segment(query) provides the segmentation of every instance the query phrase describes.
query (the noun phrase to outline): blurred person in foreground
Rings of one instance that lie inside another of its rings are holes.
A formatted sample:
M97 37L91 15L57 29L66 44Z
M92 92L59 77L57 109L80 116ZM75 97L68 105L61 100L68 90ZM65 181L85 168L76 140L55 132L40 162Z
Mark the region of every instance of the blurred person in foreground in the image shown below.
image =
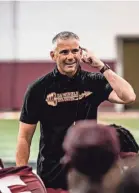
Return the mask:
M138 163L137 158L133 160L137 154L138 150L138 146L134 138L130 132L126 129L121 126L115 125L109 126L97 125L92 121L85 121L77 123L75 128L75 126L69 129L69 133L66 135L63 146L66 152L64 158L60 161L63 163L63 167L67 167L67 174L68 178L67 179L69 186L69 192L88 192L91 191L91 193L98 192L107 192L113 193L125 170L120 160L128 158L128 163L126 163L126 167L133 167ZM28 166L18 167L12 167L4 168L4 164L0 158L0 193L18 193L22 192L37 193L69 193L61 189L45 188L42 181L36 174L32 172L32 168ZM121 159L117 159L119 150ZM120 148L118 143L120 142ZM130 159L132 156L132 162ZM67 153L70 151L72 153ZM87 170L86 163L88 167ZM79 162L79 168L78 165Z
M120 163L124 171L125 170L131 168L137 165L138 158L139 152L139 146L134 136L130 131L129 129L124 127L124 126L113 124L108 125L111 126L111 127L116 129L117 134L120 144L120 153L119 157L120 159Z
M119 141L118 139L116 130L106 125L96 124L94 121L88 120L82 121L77 122L75 126L70 127L66 135L63 143L63 147L65 154L61 161L64 166L68 168L68 174L67 176L69 192L74 193L94 193L111 192L118 181L121 175L121 171L118 165L120 149ZM111 178L113 174L113 179Z
M60 160L63 155L62 144L65 134L70 126L79 120L92 119L97 120L97 111L98 107L103 101L107 100L114 103L128 104L134 102L136 96L132 87L129 83L114 72L110 68L107 64L105 64L91 52L86 49L82 48L79 37L75 33L64 31L55 36L52 41L53 49L50 53L52 59L56 64L55 69L37 80L29 86L26 92L21 112L16 154L16 166L23 166L28 164L30 153L30 147L37 123L40 122L40 139L39 152L37 162L37 172L47 187L67 189L66 176L67 171L63 169L60 163ZM89 64L92 68L96 67L99 72L95 73L89 72L82 70L81 65L83 62Z
M117 187L116 192L117 193L139 193L139 162L138 164L136 167L130 169L125 172L121 181ZM137 160L139 161L139 159Z
M74 126L70 127L66 135L63 143L63 147L65 154L61 161L63 167L67 167L67 180L69 187L69 192L76 193L78 192L83 193L100 193L104 192L104 184L103 186L104 177L107 173L116 163L118 159L120 150L119 143L117 135L116 130L108 126L100 125L93 121L86 120L77 122ZM57 189L57 190L50 188L45 189L43 184L37 175L33 173L31 167L26 166L16 167L11 167L5 168L1 160L1 165L0 176L0 193L17 193L21 192L40 193L65 193L65 191L61 189Z

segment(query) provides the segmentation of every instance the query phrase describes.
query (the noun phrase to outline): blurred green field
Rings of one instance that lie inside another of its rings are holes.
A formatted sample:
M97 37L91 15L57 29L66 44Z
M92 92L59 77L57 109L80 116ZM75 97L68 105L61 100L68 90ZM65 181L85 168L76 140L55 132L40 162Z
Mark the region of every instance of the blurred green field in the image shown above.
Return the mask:
M16 144L18 132L18 121L16 120L0 120L0 157L4 159L5 160L11 161L15 161L15 156ZM113 123L118 124L124 126L130 130L135 137L139 144L139 119L114 119L116 120L108 118L107 119L103 119L99 121L103 121L106 123ZM39 141L39 125L38 125L32 142L31 151L30 161L36 161L38 151Z

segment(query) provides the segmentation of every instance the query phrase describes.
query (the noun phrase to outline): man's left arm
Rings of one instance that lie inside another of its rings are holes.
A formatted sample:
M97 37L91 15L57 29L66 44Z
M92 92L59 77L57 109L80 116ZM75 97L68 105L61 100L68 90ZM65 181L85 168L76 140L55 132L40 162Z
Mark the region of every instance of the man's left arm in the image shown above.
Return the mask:
M127 81L118 75L110 69L106 70L103 74L104 76L107 80L113 89L113 90L110 94L108 98L109 101L114 103L125 104L129 104L135 101L136 97L136 96L132 87Z
M113 89L109 95L108 99L110 102L122 104L129 104L135 101L136 97L136 96L132 87L127 81L118 75L110 69L108 69L103 72L103 74L104 76L112 88ZM94 55L94 54L86 49L83 48L81 49L85 51L82 57L82 61L89 64L92 67L96 68L100 71L105 65L100 59L95 56Z

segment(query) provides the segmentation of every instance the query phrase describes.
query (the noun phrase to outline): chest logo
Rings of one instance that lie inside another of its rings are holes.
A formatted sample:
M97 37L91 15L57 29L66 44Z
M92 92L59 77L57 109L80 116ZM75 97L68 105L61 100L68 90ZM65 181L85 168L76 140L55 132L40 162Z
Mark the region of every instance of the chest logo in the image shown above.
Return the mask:
M66 102L71 101L75 101L80 100L89 96L93 93L89 91L84 91L83 93L79 93L78 91L75 92L70 92L60 93L56 93L54 92L47 95L46 100L47 104L51 106L57 106L58 103Z

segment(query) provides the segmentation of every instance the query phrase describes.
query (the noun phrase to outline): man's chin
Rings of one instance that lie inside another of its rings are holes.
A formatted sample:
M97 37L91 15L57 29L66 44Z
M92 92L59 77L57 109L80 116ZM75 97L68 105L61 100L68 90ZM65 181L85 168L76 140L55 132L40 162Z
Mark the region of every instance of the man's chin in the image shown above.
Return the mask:
M77 68L73 67L71 68L66 68L65 71L66 74L72 73L70 74L75 74L77 70Z
M65 67L65 72L68 72L66 73L71 72L76 72L78 67L77 65L68 65L66 66Z

